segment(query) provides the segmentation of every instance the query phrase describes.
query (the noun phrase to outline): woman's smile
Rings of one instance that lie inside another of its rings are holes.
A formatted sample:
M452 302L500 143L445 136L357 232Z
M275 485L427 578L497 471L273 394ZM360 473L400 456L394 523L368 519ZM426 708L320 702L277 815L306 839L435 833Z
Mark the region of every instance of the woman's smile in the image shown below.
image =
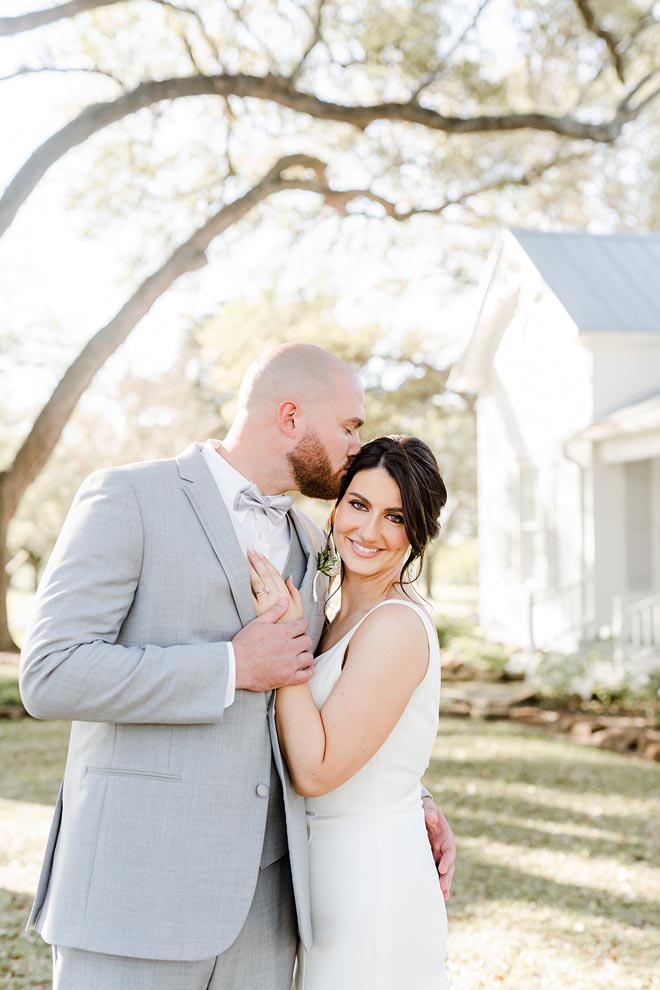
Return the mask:
M366 557L373 557L381 551L381 548L367 546L350 537L346 537L347 541L357 556Z

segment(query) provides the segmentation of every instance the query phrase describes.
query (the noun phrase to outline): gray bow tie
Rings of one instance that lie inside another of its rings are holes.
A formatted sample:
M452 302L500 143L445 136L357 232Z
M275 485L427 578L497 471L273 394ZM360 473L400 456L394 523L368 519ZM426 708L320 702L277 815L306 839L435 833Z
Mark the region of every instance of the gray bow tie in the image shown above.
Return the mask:
M263 496L256 485L252 484L245 490L238 493L234 505L235 510L244 509L258 510L264 512L271 523L277 524L285 517L294 501L292 497L284 495L276 496Z

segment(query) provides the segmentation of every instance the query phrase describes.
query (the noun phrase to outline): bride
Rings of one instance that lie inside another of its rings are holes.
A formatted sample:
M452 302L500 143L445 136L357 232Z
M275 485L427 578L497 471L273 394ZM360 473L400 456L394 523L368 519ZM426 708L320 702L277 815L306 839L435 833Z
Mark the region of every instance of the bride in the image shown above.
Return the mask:
M415 437L382 437L364 445L345 474L331 518L333 538L341 561L341 605L319 644L314 676L308 684L279 688L276 701L277 729L295 789L306 798L308 825L314 947L300 953L296 975L296 990L446 990L448 983L444 963L447 921L444 902L426 832L420 798L420 778L426 770L437 730L440 687L440 662L437 635L421 599L412 589L411 568L420 569L426 547L439 531L438 517L446 499L446 489L429 446ZM249 554L255 607L260 615L279 598L289 598L289 609L282 622L302 615L300 598L290 579L286 583L265 556Z

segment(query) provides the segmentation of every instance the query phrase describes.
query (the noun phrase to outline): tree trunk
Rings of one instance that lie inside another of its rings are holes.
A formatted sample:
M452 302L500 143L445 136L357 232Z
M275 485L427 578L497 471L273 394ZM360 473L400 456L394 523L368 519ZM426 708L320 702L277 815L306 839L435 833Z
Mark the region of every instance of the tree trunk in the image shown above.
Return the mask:
M240 220L256 205L278 191L293 189L312 191L325 197L330 206L336 192L320 184L325 174L325 164L312 156L293 155L281 158L252 189L236 200L224 206L193 233L189 239L175 250L160 268L146 279L111 320L92 337L67 370L39 414L10 466L0 476L0 649L17 649L9 633L6 606L9 578L6 571L8 527L26 490L44 467L78 402L99 370L124 341L143 317L174 282L183 275L207 265L206 250L215 237ZM315 175L314 182L306 178L288 178L281 173L292 168L311 170Z
M7 608L7 598L9 587L9 576L6 569L8 560L7 545L7 534L9 522L13 512L7 492L7 476L4 471L0 476L0 651L16 651L18 648L13 639L9 630Z

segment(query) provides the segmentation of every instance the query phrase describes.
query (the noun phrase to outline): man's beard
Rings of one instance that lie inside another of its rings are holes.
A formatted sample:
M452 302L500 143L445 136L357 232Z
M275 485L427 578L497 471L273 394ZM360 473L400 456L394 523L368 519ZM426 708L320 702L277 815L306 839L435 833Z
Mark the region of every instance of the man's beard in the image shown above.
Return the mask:
M295 479L295 487L301 494L313 498L328 500L336 498L342 477L348 464L346 464L338 472L333 471L327 451L316 431L308 430L303 438L287 456Z

